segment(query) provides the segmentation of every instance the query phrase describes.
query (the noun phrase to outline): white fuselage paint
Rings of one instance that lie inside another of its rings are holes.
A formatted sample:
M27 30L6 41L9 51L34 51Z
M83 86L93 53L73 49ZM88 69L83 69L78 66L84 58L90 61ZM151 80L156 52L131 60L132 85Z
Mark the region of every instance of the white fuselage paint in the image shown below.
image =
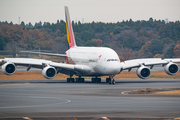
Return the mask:
M75 47L70 49L69 49L66 53L68 61L67 62L76 64L77 65L84 65L88 66L91 70L91 72L85 76L98 76L111 75L115 75L120 73L122 68L120 64L120 60L116 52L113 50L109 48L103 47ZM83 76L85 75L81 75Z

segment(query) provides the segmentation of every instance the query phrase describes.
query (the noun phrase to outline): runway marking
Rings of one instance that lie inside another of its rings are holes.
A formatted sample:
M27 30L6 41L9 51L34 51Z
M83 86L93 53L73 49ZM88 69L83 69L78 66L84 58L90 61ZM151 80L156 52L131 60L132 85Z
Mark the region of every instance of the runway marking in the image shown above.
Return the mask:
M102 119L107 120L111 120L106 117L102 117Z
M35 105L21 106L14 106L4 107L0 107L0 109L4 109L17 108L26 108L39 107L44 107L49 105L53 105L64 104L72 102L68 99L64 99L55 97L39 97L35 96L31 96L26 98L44 98L42 99L46 98L49 99L53 99L66 100L64 102L56 103L45 104L39 105ZM25 97L23 96L18 96L19 97ZM16 96L16 97L17 97L17 96Z
M28 120L34 120L28 117L23 117L23 119Z

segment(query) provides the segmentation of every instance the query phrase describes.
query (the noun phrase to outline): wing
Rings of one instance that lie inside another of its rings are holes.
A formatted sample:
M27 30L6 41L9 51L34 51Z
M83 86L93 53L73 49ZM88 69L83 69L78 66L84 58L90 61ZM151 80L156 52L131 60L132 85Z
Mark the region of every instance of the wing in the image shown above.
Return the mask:
M24 53L37 54L46 55L51 56L55 56L62 57L66 57L66 55L65 54L61 54L47 53L38 52L28 51L21 51L19 52Z
M145 59L139 59L129 60L122 62L121 61L121 66L122 66L121 70L126 70L131 71L132 68L138 68L136 72L138 77L143 78L141 79L145 79L149 78L150 74L151 74L150 69L151 69L152 69L154 65L162 65L164 68L165 72L169 75L174 75L178 73L179 72L179 68L177 64L175 63L180 63L180 59L179 58L175 59L169 59L153 58L149 58ZM149 70L148 66L150 66L150 68Z
M163 65L163 66L171 62L176 63L180 63L180 59L179 58L175 59L168 59L154 58L148 58L146 59L139 59L129 60L122 62L121 61L122 70L125 70L139 67L143 65L146 66L151 66L151 68L155 65Z
M86 74L90 72L91 70L88 66L82 65L77 65L62 63L53 62L48 60L41 59L23 58L7 58L3 59L0 59L0 65L2 65L2 72L7 75L11 75L15 73L16 69L16 66L25 66L27 67L27 71L30 70L31 67L42 69L42 73L45 78L50 79L54 78L55 77L57 73L61 73L66 74L71 76L75 74L82 73Z

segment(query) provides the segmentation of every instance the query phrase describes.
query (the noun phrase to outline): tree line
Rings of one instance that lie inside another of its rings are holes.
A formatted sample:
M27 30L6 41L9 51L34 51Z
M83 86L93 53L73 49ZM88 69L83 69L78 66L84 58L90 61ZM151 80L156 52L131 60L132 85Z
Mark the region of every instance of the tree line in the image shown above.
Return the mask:
M89 23L81 23L80 21L76 22L72 21L72 24L75 35L76 42L78 46L90 46L109 47L115 50L118 54L121 59L124 60L136 58L140 58L157 57L164 58L180 57L180 21L170 22L165 24L165 20L154 20L151 17L148 21L143 20L133 21L132 19L120 22L114 23L93 22ZM12 50L14 55L16 54L18 50L39 50L37 49L45 50L49 50L53 52L60 53L65 52L68 48L67 40L66 35L66 25L65 21L61 20L57 20L57 23L52 23L46 22L42 23L41 21L33 26L31 23L25 24L22 20L21 25L5 22L0 22L0 50L7 50L13 46L17 46L13 49L17 50Z

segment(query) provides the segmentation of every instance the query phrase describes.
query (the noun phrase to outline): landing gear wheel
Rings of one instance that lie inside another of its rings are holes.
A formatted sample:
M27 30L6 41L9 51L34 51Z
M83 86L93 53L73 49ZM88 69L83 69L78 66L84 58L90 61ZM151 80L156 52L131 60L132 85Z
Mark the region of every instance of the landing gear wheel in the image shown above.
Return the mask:
M76 78L76 82L81 83L85 82L84 81L84 78Z
M112 83L114 86L115 84L115 80L113 78Z
M106 78L106 83L109 83L110 79L111 78Z
M71 78L71 82L74 82L74 78Z
M67 78L67 83L74 82L74 78Z
M97 83L101 83L101 78L96 78Z
M115 85L115 79L114 81L113 76L109 76L109 78L106 78L106 82L110 84L111 86L111 84Z
M83 84L84 82L84 78L81 78L80 82L81 81Z
M70 81L70 78L67 78L67 83L71 82Z
M76 78L76 82L78 83L79 82L79 78Z
M112 84L110 79L109 84L111 85Z
M101 78L93 78L91 79L92 83L101 83Z
M93 78L91 79L92 83L95 83L96 82L95 78Z

